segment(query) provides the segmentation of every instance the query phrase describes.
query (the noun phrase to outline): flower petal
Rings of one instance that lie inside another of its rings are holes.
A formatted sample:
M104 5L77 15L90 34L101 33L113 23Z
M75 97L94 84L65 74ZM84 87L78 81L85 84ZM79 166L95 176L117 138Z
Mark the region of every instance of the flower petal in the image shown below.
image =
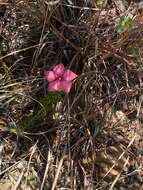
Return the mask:
M70 81L61 80L61 85L62 91L63 91L68 94L70 91L72 86L72 82Z
M65 69L63 64L62 63L57 65L56 65L53 70L54 72L57 76L58 77L62 76L64 72Z
M75 73L70 70L66 70L63 75L63 79L67 81L71 81L75 79L77 76Z
M45 76L48 81L49 82L54 81L56 78L56 76L54 72L50 70L49 71L47 70L46 72L46 69L44 73L45 75Z
M48 91L62 91L61 81L57 80L50 82L48 86Z

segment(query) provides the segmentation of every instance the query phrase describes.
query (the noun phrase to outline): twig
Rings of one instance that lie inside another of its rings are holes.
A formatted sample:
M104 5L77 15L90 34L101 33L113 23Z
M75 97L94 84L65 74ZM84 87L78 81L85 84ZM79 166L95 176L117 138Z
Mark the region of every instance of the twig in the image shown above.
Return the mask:
M53 184L51 190L55 190L55 189L58 179L61 168L63 164L64 158L65 160L65 154L61 159L59 163L59 165L55 176Z
M43 189L46 177L46 175L47 175L50 163L50 161L51 155L49 150L48 154L47 163L44 175L41 186L40 190L42 190Z
M17 190L19 186L24 173L24 171L22 171L16 184L15 183L15 188L14 186L13 190Z

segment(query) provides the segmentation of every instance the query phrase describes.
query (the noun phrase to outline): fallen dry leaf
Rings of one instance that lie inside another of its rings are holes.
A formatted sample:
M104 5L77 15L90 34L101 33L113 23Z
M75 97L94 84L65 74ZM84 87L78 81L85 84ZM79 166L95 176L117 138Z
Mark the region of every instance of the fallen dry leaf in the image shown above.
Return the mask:
M126 172L127 170L128 172L129 162L125 167L124 165L126 162L128 157L128 153L126 153L119 159L122 154L124 151L121 145L117 145L115 146L111 146L104 149L99 150L101 151L96 152L96 164L98 165L101 177L107 176L105 178L105 180L109 181L115 177L122 171Z

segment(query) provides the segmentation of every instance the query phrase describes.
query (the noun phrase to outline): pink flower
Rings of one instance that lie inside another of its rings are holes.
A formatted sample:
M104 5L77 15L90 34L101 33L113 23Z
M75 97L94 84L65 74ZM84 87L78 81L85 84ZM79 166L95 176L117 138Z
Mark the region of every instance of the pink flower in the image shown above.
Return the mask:
M73 80L78 76L75 73L70 70L66 70L63 64L59 64L57 65L52 69L54 70L45 70L45 76L48 82L49 82L48 87L48 91L63 91L68 94L70 92L72 85L72 80Z

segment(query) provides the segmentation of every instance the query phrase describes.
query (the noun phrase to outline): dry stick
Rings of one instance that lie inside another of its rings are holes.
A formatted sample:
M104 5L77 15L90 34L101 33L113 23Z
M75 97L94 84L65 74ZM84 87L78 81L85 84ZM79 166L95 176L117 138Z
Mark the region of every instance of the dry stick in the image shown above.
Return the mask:
M19 186L24 173L24 171L21 172L23 173L21 173L17 182L15 185L15 188L14 186L13 190L17 190Z
M67 42L65 43L69 43L68 44L72 46L70 47L72 47L76 50L80 52L81 51L84 49L80 47L78 47L74 44L67 38L62 35L52 24L53 30L53 31L58 38L61 38Z
M76 96L72 103L70 108L72 109L73 106L76 102L82 95L87 86L89 85L92 80L95 76L92 76L88 82L84 85L82 90L81 90L80 94Z
M28 179L27 178L30 166L30 163L32 159L33 153L34 155L36 148L37 150L37 146L38 140L37 141L34 146L33 145L32 151L30 155L29 162L28 160L28 165L26 175L25 190L27 185L27 181Z
M4 56L0 57L0 61L3 60L3 59L15 54L19 53L23 51L26 51L33 48L39 47L41 44L36 44L38 45L35 45L25 48L18 50L12 52ZM3 67L6 68L6 70L7 68L6 73L10 70L3 62L1 63L5 66Z
M51 155L49 150L48 156L47 163L44 175L41 186L40 190L42 190L44 186L45 181L48 171L50 163L50 161Z
M48 8L47 6L46 13L44 21L42 30L39 42L39 44L42 44L42 41L44 32L46 25L46 21L48 14ZM38 57L40 53L40 47L42 46L38 46L38 48L36 52L35 57L34 64L35 62L34 69L35 71L37 64L36 62Z
M65 158L65 154L61 159L59 163L59 165L55 176L53 184L51 190L54 190L56 186L58 179L59 175L63 162Z
M0 57L0 61L1 60L5 58L8 57L17 53L21 53L20 52L28 50L34 48L38 47L42 44L39 44L35 45L25 48L18 50L12 52L4 56Z
M26 159L29 155L29 154L22 159L18 161L9 167L4 170L0 172L0 176L11 169L17 165L22 161Z
M76 175L77 177L77 168L76 166L74 171L75 173L73 182L74 188L73 186L73 190L76 190L77 182Z
M83 6L85 7L73 5L61 3L61 5L75 9L87 10L98 11L101 9L91 7L87 7Z
M137 111L136 117L139 117L140 112L142 105L143 100L143 96L142 94L139 101L139 105Z
M15 79L8 81L12 83L8 84L5 84L5 86L0 86L0 91L2 92L4 93L6 91L1 91L2 90L7 89L5 88L12 87L18 85L23 85L24 83L33 82L37 80L44 80L44 78L40 78L36 79L35 77L29 77L29 79L25 77L22 77L17 79L21 79L23 81L18 82L17 83ZM8 91L6 92L10 92L12 91Z
M32 136L37 135L35 136L43 135L47 133L50 133L56 131L56 128L51 129L53 128L50 129L46 131L40 132L40 131L37 133L33 133L23 132L23 134Z
M4 146L3 142L0 146L0 171L1 173L2 163L2 154Z
M125 174L127 175L120 178L120 179L124 179L130 176L132 176L136 174L137 174L142 171L142 169L140 165L137 170L136 168L134 171L133 171L127 174Z
M0 2L0 5L8 5L8 3Z
M46 5L51 6L58 5L56 4L60 3L60 0L55 0L57 1L47 1L49 2L45 1L45 3Z

